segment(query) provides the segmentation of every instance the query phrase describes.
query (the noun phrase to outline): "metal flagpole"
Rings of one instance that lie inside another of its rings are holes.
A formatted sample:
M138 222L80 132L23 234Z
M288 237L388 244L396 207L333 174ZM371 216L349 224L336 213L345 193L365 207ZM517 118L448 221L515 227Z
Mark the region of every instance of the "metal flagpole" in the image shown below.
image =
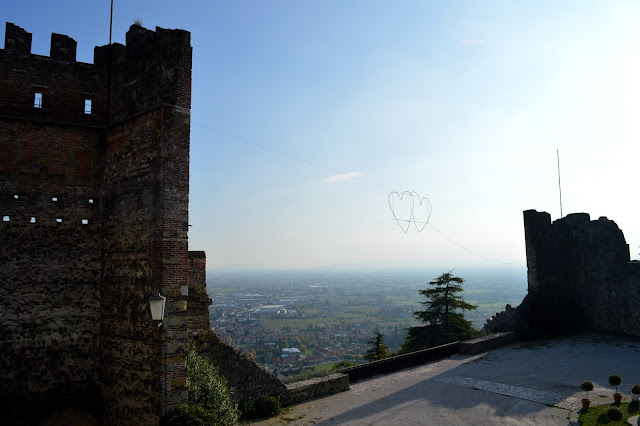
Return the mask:
M110 111L111 93L112 55L113 55L112 50L113 49L112 42L112 34L113 12L113 0L111 0L110 25L109 33L108 60L108 70L107 93L106 118L107 124L110 120Z
M111 0L111 4L110 21L109 40L109 44L113 43L112 42L112 32L113 14L113 0Z
M562 203L562 199L560 171L559 151L559 149L557 149L557 157L558 177L559 192L560 210L560 218L564 217L563 216Z

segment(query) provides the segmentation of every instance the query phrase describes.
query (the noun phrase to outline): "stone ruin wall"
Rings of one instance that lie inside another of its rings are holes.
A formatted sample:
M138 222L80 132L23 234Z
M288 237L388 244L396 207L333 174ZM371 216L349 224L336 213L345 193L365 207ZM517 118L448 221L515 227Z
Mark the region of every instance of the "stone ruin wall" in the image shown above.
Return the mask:
M287 402L287 387L274 375L270 373L240 351L222 340L218 335L212 332L199 348L200 353L211 361L228 381L228 385L232 390L234 399L240 401L245 400L263 395L280 396L282 401Z
M189 261L187 251L191 50L188 31L157 29L153 32L134 25L127 34L127 44L96 47L94 65L75 61L75 40L54 33L49 57L31 54L31 34L8 22L4 49L0 49L0 217L0 293L4 301L0 308L0 408L9 417L27 423L55 409L70 407L87 409L104 418L105 423L156 424L162 411L186 400L187 305ZM169 296L164 328L159 331L149 318L148 297L157 292ZM34 108L34 93L42 94L42 108ZM84 113L86 99L91 100L91 114Z
M283 402L287 401L287 387L275 376L267 371L239 350L228 344L212 331L209 319L209 307L212 302L206 292L206 257L204 252L190 252L189 295L188 307L189 317L189 333L190 343L195 343L199 353L209 359L226 379L232 391L233 399L242 401L262 395L280 396Z
M526 336L543 332L567 332L589 330L639 336L640 310L636 309L640 297L640 262L630 260L629 248L622 232L615 222L604 217L591 221L587 213L571 214L552 223L548 213L529 210L524 212L525 235L528 275L528 293L523 302L518 308L498 314L484 326L488 332L515 330Z
M212 302L206 291L206 255L204 251L191 251L189 254L189 269L188 312L188 321L189 344L200 342L204 340L211 330L209 315L209 307Z

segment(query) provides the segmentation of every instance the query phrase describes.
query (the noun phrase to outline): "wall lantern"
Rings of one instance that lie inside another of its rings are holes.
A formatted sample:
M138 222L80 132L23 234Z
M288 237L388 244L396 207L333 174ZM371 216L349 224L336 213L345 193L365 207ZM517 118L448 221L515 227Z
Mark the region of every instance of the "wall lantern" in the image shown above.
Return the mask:
M149 300L150 307L152 319L153 321L158 322L158 329L161 325L164 317L165 305L166 298L158 293L150 297Z

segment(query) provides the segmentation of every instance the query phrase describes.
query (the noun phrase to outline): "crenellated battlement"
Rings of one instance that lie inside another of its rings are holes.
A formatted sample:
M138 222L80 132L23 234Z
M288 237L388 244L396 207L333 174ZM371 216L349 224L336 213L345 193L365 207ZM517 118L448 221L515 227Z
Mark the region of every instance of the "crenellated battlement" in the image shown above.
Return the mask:
M20 27L7 22L5 36L5 50L7 54L18 56L31 55L32 34ZM76 56L77 42L73 39L65 35L53 33L51 37L50 57L54 60L72 62L76 62Z
M76 62L77 42L69 36L55 33L51 35L50 57L31 53L32 34L22 28L11 23L6 23L5 48L0 50L0 115L23 119L98 127L107 125L163 104L173 105L186 111L191 107L191 57L190 34L182 30L171 30L158 27L153 31L133 24L126 35L126 45L114 44L94 47L94 64Z
M12 23L7 22L6 25L4 50L6 54L13 56L22 57L33 55L31 51L32 43L32 33L27 32L26 30ZM72 38L66 35L51 33L50 54L49 59L64 62L76 62L77 42ZM41 55L35 55L41 58L47 58Z
M27 55L31 53L32 35L22 28L11 23L7 22L6 25L5 42L5 46L4 50L9 54L16 55Z

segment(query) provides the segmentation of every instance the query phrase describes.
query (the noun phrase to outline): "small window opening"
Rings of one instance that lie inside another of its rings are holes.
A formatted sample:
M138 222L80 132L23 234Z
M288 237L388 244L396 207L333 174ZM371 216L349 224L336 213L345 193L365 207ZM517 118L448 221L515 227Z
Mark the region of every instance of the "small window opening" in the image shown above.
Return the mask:
M59 201L58 200L58 198L56 197L52 197L52 201L55 202Z
M40 92L35 92L34 97L34 108L42 108L43 104L43 94Z
M58 223L62 223L62 219L60 218L56 218L56 222Z
M35 217L31 217L30 222L31 223L36 223L36 219Z
M18 199L19 197L19 195L18 194L14 194L14 199Z
M94 200L90 198L89 201L90 204L93 204L94 202Z
M92 100L90 99L85 99L84 104L84 113L87 114L91 114L92 112Z
M87 225L88 223L88 219L82 219L82 221L81 221L83 225Z
M3 216L3 220L4 222L8 222L10 221L10 217L8 216Z

